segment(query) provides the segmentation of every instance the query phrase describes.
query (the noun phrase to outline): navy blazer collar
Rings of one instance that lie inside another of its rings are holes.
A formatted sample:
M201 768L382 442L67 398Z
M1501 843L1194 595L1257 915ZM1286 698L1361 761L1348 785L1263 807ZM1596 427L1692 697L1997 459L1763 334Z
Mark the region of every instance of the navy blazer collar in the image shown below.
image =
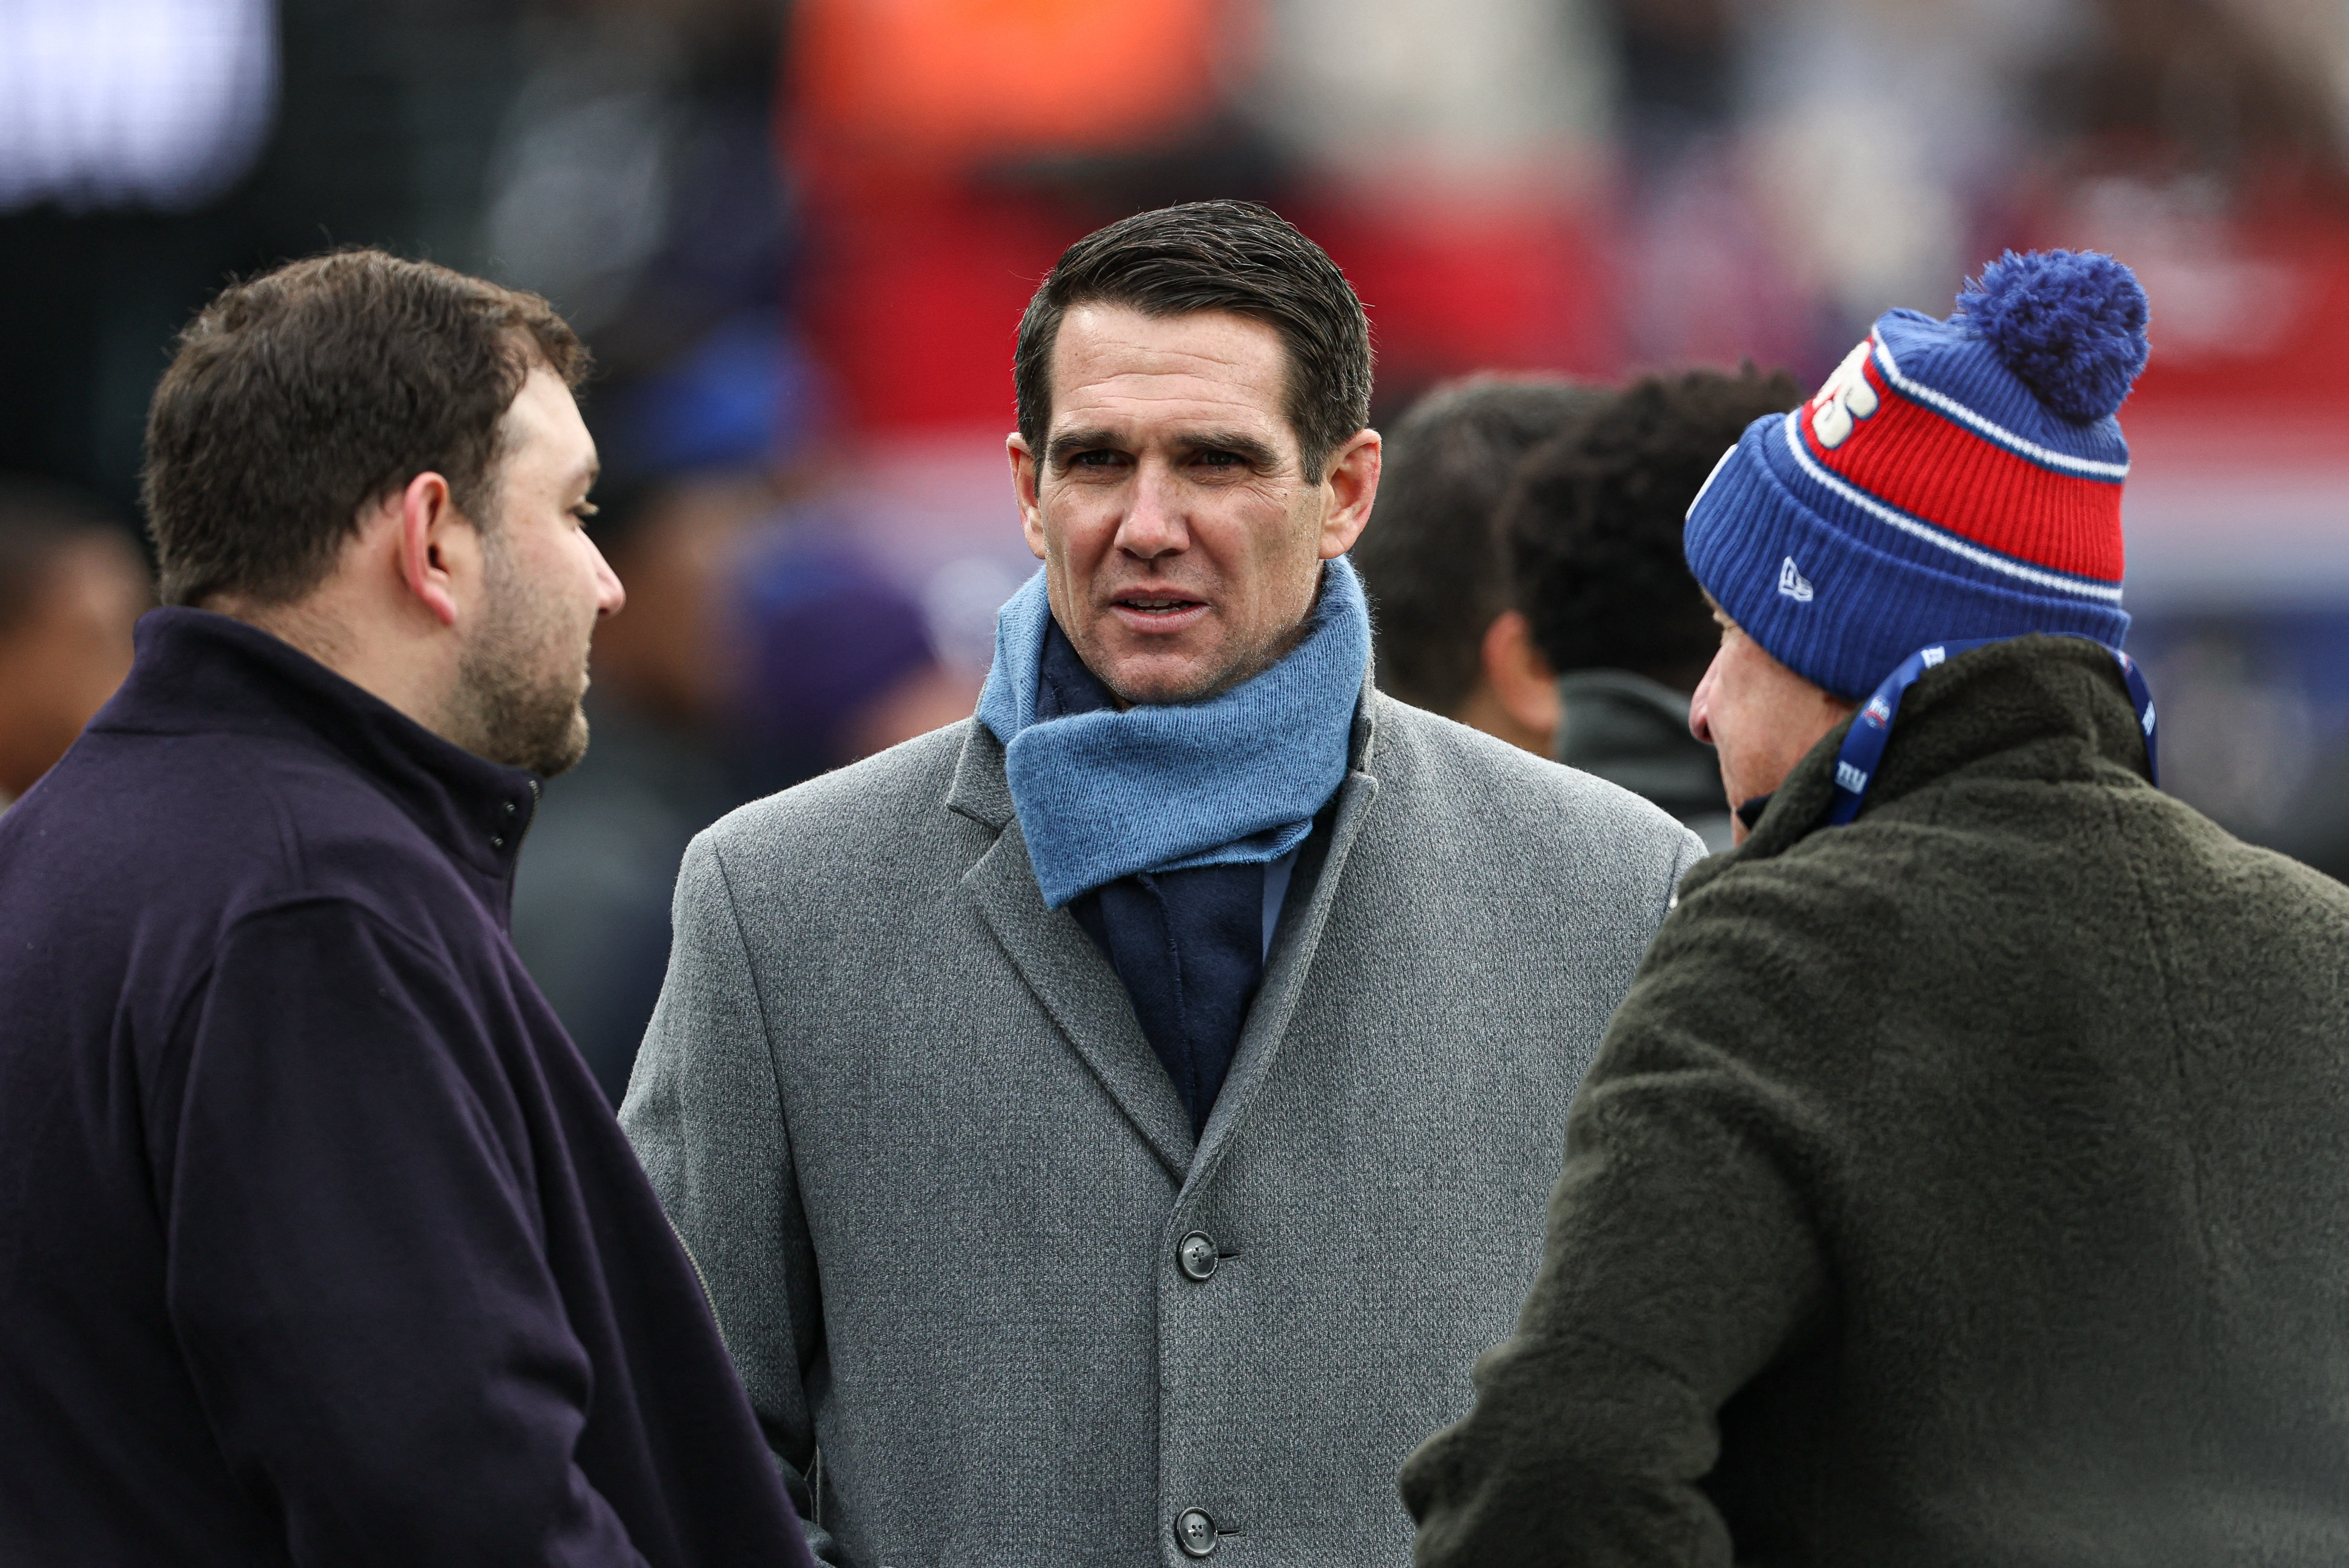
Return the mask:
M236 619L196 609L169 607L149 612L136 625L134 667L117 694L90 723L92 731L168 735L234 734L285 739L317 748L363 775L460 865L489 879L501 909L518 849L535 808L539 779L528 770L492 763L450 742L273 634Z

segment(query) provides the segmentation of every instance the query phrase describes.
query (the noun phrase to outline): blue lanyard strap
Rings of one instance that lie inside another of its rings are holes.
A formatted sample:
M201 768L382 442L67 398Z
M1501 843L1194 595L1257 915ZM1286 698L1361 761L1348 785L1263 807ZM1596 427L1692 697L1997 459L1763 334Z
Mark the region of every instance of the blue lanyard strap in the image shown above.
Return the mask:
M1896 716L1907 690L1928 671L1951 657L2005 639L1950 640L1928 646L1906 658L1877 689L1854 719L1839 751L1835 769L1834 798L1823 825L1847 825L1857 815L1879 763ZM2128 688L2146 742L2148 776L2158 781L2155 709L2149 689L2137 665L2125 653L2108 648L2118 664Z

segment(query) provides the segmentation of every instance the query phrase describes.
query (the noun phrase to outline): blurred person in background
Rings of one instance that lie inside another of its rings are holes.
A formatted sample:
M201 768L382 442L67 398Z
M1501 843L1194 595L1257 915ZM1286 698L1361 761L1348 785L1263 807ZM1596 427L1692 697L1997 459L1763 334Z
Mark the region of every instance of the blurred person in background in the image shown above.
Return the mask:
M661 991L670 949L670 906L683 854L694 836L730 810L967 717L977 685L940 664L919 602L854 542L826 531L803 510L777 514L773 499L713 477L661 490L649 504L654 514L618 544L615 570L630 571L630 611L597 634L596 750L577 770L551 784L515 889L515 944L616 1107Z
M1221 201L1140 213L1071 246L1037 292L1019 329L1010 464L1027 542L1044 565L1001 611L995 664L974 718L737 812L696 840L680 878L672 967L621 1117L698 1259L820 1558L843 1564L1184 1561L1224 1553L1298 1568L1402 1562L1409 1535L1390 1477L1412 1441L1459 1405L1458 1364L1501 1332L1535 1265L1539 1210L1574 1085L1698 841L1637 798L1394 701L1371 687L1368 609L1345 554L1371 517L1381 466L1363 307L1325 253L1267 208Z
M819 509L805 509L787 520L741 561L739 596L748 665L732 706L737 763L757 795L770 794L968 717L978 684L942 665L922 603L858 543L853 519L828 520Z
M1729 847L1732 827L1714 751L1689 732L1689 701L1718 646L1718 629L1684 559L1681 534L1689 508L1725 453L1757 418L1795 407L1802 396L1789 375L1759 376L1750 365L1736 375L1703 370L1643 379L1623 389L1525 459L1497 511L1518 616L1539 659L1557 674L1555 758L1631 789L1672 813L1716 851Z
M1495 512L1522 456L1605 401L1607 392L1557 377L1484 376L1431 391L1403 413L1389 440L1373 522L1351 555L1373 605L1379 683L1387 693L1547 757L1557 722L1554 673L1542 660L1525 616L1513 603L1506 542L1496 528Z
M51 769L131 667L131 626L151 601L145 564L120 527L98 502L66 487L19 478L0 477L0 812Z
M585 351L542 299L363 250L296 263L224 292L190 325L153 402L145 492L166 607L141 620L132 674L51 778L0 825L0 1535L12 1557L47 1563L792 1564L807 1557L693 1273L594 1081L505 940L507 892L540 785L582 755L589 632L624 596L584 527L596 453L572 398Z
M941 666L920 603L859 546L859 520L790 494L810 481L804 453L814 412L793 346L771 317L732 320L663 372L607 389L596 407L616 474L604 488L594 532L631 592L629 614L601 622L595 635L596 688L587 702L598 744L582 764L548 786L515 879L513 944L616 1106L667 968L670 902L690 838L732 808L967 716L977 685Z
M746 781L733 760L736 705L747 675L738 586L748 542L773 520L811 418L805 375L772 312L744 311L729 319L657 371L599 387L590 414L604 463L594 535L630 593L629 614L599 622L595 636L595 685L586 706L598 739L591 754L546 789L516 872L512 921L513 945L616 1106L667 967L669 902L684 848L694 833L764 789Z
M726 761L727 717L742 664L737 619L729 613L733 567L749 533L771 513L775 496L760 473L712 471L616 491L600 504L594 532L629 592L629 613L600 622L595 635L595 686L586 706L597 740L579 766L548 783L517 868L512 903L512 944L614 1105L617 1104L667 966L669 902L684 848L694 834L750 796Z
M2230 835L2154 785L2156 712L2123 641L2121 490L2129 453L2115 415L2147 356L2145 294L2111 257L2057 251L1993 263L1947 320L1890 311L1809 404L1751 427L1690 511L1686 554L1719 614L1723 640L1692 708L1750 831L1689 875L1574 1107L1542 1271L1513 1338L1478 1362L1475 1414L1414 1454L1402 1476L1423 1566L1764 1562L1801 1564L2335 1564L2349 1560L2349 889Z

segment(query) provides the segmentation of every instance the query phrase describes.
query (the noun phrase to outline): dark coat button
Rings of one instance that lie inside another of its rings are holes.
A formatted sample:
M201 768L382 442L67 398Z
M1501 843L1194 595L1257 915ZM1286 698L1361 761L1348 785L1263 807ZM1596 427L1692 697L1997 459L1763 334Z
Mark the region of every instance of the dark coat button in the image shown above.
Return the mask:
M1178 1259L1181 1269L1188 1277L1195 1281L1206 1281L1215 1273L1217 1265L1217 1253L1213 1240L1204 1233L1195 1232L1185 1236L1178 1246Z
M1195 1508L1184 1511L1175 1522L1175 1536L1181 1550L1191 1558L1206 1558L1216 1551L1217 1532L1213 1518L1206 1511Z

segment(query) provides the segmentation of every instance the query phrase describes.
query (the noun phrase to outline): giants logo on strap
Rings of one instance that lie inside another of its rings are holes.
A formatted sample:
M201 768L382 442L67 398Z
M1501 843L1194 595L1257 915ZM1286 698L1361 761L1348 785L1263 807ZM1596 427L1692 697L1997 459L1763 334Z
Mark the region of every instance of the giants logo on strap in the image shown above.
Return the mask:
M1836 781L1837 787L1856 794L1864 792L1867 787L1869 775L1847 761L1839 761L1837 766Z
M1830 450L1842 445L1855 428L1855 419L1873 417L1880 404L1879 393L1868 378L1865 366L1871 350L1871 342L1864 341L1847 355L1810 404L1812 432L1822 447Z

